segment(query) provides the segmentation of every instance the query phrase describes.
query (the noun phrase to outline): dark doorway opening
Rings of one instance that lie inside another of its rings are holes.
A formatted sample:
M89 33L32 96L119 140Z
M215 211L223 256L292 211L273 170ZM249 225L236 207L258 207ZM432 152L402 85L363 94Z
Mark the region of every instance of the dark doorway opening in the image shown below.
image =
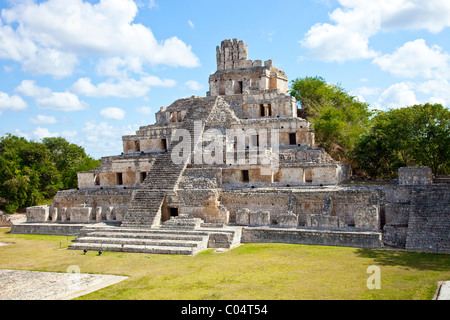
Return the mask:
M245 182L249 182L249 171L247 170L242 170L242 181Z
M296 142L296 133L290 133L289 136L290 145L294 145L298 144Z
M177 217L179 215L179 211L178 208L169 208L171 218L172 217Z
M117 185L123 185L123 177L122 173L117 173Z

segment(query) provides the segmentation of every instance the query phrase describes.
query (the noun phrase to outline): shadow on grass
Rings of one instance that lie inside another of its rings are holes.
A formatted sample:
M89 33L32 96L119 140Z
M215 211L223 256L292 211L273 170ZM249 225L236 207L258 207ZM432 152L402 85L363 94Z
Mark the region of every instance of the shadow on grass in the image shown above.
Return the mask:
M355 253L361 257L374 259L376 264L388 266L399 266L421 270L444 271L450 271L450 255L446 254L440 254L417 252L412 252L388 250L358 249Z

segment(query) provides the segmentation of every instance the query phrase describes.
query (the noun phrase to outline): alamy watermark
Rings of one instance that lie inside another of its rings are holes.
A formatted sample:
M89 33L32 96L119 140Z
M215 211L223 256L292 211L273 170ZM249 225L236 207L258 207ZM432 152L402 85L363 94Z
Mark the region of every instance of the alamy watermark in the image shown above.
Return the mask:
M374 265L367 267L367 273L372 275L368 276L367 283L367 288L371 290L376 289L378 290L381 289L381 271L380 267Z
M195 121L193 135L186 129L176 129L172 134L171 143L175 144L171 150L171 159L173 163L179 165L184 163L199 165L205 164L210 165L261 165L261 174L270 175L279 168L279 129L255 129L251 128L247 129L241 128L221 130L212 128L204 131L202 121Z

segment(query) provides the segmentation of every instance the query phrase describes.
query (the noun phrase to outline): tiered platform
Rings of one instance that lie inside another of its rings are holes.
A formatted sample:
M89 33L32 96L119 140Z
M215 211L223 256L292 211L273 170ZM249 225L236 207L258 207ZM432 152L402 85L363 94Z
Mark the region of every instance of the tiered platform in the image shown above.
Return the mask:
M104 251L127 252L158 254L170 254L193 255L209 248L219 248L230 249L240 244L241 234L241 227L206 228L201 226L202 220L185 216L175 217L158 228L149 228L105 227L97 227L93 226L83 228L77 238L75 243L70 245L69 249L73 250Z

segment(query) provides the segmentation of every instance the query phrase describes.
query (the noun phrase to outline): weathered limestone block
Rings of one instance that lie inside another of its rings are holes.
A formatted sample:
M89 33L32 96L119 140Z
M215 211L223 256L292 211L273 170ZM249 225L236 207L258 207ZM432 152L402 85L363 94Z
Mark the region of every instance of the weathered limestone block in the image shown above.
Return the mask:
M56 222L57 221L59 217L58 216L58 208L54 207L52 207L50 211L51 211L51 218L52 222Z
M70 218L68 215L68 211L66 207L62 207L61 209L60 207L60 214L61 222L64 222Z
M97 207L96 210L96 215L95 213L96 219L96 221L101 221L102 219L102 207Z
M299 224L299 217L292 212L287 212L289 213L283 214L278 216L278 220L277 222L278 226L285 228L296 228Z
M27 218L27 222L47 222L49 219L49 206L39 206L35 207L31 207L27 208L27 212L26 214Z
M324 215L308 214L306 218L308 227L326 228L330 227L335 228L339 227L339 218L335 216Z
M270 212L268 211L258 211L254 212L250 212L249 219L249 221L250 225L255 226L269 226L270 224Z
M241 209L243 210L238 210L236 213L236 223L239 225L244 225L246 226L250 224L250 212L252 212L248 209Z
M113 220L114 218L113 213L114 215L114 207L108 207L106 211L106 220L109 221Z
M354 219L356 228L373 230L380 230L379 207L374 205L372 206L358 207L354 212Z
M119 206L114 208L114 218L115 220L120 222L124 220L123 219L124 215L127 213L128 207L126 206Z
M69 209L70 215L70 221L73 222L88 222L92 220L93 220L92 214L93 208L91 207L73 207Z
M400 185L427 185L433 183L433 176L431 168L424 166L422 167L402 167L398 169L398 179Z

